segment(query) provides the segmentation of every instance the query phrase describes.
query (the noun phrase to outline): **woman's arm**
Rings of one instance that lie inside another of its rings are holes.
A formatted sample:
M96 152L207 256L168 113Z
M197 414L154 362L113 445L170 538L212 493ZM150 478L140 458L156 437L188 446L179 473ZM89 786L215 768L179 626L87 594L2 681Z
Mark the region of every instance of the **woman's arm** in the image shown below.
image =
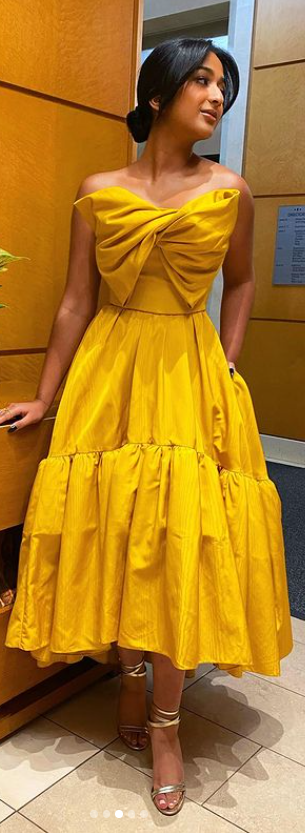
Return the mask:
M64 292L53 323L40 379L37 391L36 398L42 400L47 406L51 405L87 327L96 312L100 282L101 277L97 267L95 255L95 234L75 207L72 212L68 271ZM80 186L76 195L77 199L92 191L92 177L87 177Z
M237 186L240 191L238 217L232 234L230 238L229 247L222 265L223 279L223 290L220 314L220 340L228 362L235 364L240 353L246 331L255 294L255 276L253 262L254 205L254 199L248 186L243 178L239 177Z

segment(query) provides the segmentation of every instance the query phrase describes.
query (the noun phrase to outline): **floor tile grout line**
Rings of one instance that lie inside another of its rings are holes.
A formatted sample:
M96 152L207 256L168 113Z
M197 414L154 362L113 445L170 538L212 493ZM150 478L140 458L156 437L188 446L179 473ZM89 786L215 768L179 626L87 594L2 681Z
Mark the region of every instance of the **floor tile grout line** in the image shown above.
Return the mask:
M90 761L103 750L97 748L97 751L86 759L73 768L44 789L32 798L19 808L14 811L19 812L28 806L35 801L35 800L58 784L59 782L63 780L89 761ZM27 816L25 817L31 821Z
M296 691L285 686L274 682L259 675L253 673L256 679L261 679L262 681L272 685L279 689L286 691L304 698L305 696L305 691L303 695L303 693ZM182 694L190 689L199 682L205 677L214 672L208 671L184 688L182 690ZM250 672L243 672L249 674L250 676ZM151 688L146 690L151 691ZM298 643L301 644L303 643Z
M291 689L286 689L286 686L281 686L271 680L267 677L261 676L255 672L251 672L245 671L244 674L251 679L251 678L260 679L267 683L277 687L277 688L281 688L300 697L305 697L305 693L302 694ZM204 676L207 676L213 673L217 673L217 669L213 669L205 674ZM218 679L225 679L225 677L221 677ZM200 682L200 679L197 681L196 682Z
M38 831L39 830L43 832L41 833L50 833L46 829L41 827L42 826L38 824L24 815L23 813L20 813L20 816L28 821L36 827ZM15 811L18 813L19 813L19 811Z
M65 778L75 770L70 770L72 772L68 773L53 784L48 787L28 802L16 811L14 807L9 809L15 810L14 811L9 818L18 813L24 818L29 821L33 824L44 833L49 833L45 829L36 824L32 819L20 811L35 801L35 799L39 797ZM118 756L113 753L108 751L107 754L108 754L117 761L119 761L124 764L125 764L134 771L135 769L141 774L152 780L152 776L149 774L135 767L127 761L122 759ZM195 799L190 796L186 794L186 800L193 804L200 809L206 810L217 817L222 819L226 821L225 817L221 816L214 811L209 808L204 806L204 803L199 804ZM237 829L243 833L247 833L244 828L242 828L231 821L227 823L229 823ZM214 792L216 792L230 779L226 779L220 787ZM75 769L76 769L86 763L84 760L82 763L78 765ZM252 758L260 750L256 750L251 757ZM249 761L245 761L239 769L240 769ZM216 793L212 793L206 801L214 795ZM98 751L104 751L103 749ZM94 755L90 757L96 757ZM11 805L6 805L9 807Z
M62 729L63 729L76 737L85 741L91 745L95 750L100 751L101 748L99 747L87 738L83 736L71 729L70 729L54 720L53 718L47 717L41 713L40 717L45 717L46 721L47 720ZM114 740L119 736L117 735L112 739Z
M200 718L202 718L208 722L238 737L269 751L273 752L281 757L299 765L305 767L305 762L303 763L271 747L269 747L259 743L247 735L243 735L235 729L229 728L229 727L219 723L204 715L197 713L181 704L181 709ZM85 737L63 726L50 718L46 718L59 727L64 729L79 738L89 743L98 751L104 751L109 746L117 740L119 740L120 735L115 735L111 740L107 742L105 746L98 747Z
M51 718L47 717L42 713L40 716L64 729L73 735L90 744L96 751L91 755L59 779L58 779L35 796L19 808L14 808L5 801L3 803L10 808L14 812L18 812L54 786L81 766L101 752L105 751L117 760L119 760L123 763L127 763L132 769L136 769L144 774L143 772L130 764L126 761L124 761L118 756L109 751L107 747L111 745L115 740L120 739L118 735L116 736L103 747L98 747L82 736L62 725L57 723ZM276 750L258 743L251 738L240 733L221 724L217 723L204 715L200 714L189 709L184 706L180 707L191 714L193 714L197 717L202 718L210 723L243 739L248 740L252 743L255 743L259 748L255 750L251 756L227 779L222 783L224 784L233 777L233 775L239 771L244 765L262 749L273 752L279 756L303 767L304 768L305 764L302 763ZM199 805L198 802L193 802L200 806L205 806L203 805ZM213 793L210 797L211 797L215 794Z
M1 797L0 799L1 803L5 804L8 808L14 810L12 811L16 812L18 811L14 808L6 801ZM2 823L1 821L0 824Z
M268 751L273 752L281 757L286 759L301 766L305 767L305 762L303 763L271 747L269 747L259 743L247 735L243 735L239 732L234 729L230 729L222 724L216 723L216 721L209 718L204 715L199 714L183 706L180 707L189 713L194 714L198 717L202 717L209 722L221 728L255 744Z
M135 767L126 760L123 760L112 752L108 751L107 754L112 755L110 756L120 761L128 766L132 769L137 771L141 774L144 775L152 780L152 775L151 775L136 767ZM205 807L204 803L200 803L195 799L188 795L186 786L186 799L196 806L198 808L202 809L206 809L213 814L213 811L206 807ZM231 823L236 827L244 833L248 833L248 831L244 831L244 828L239 827L232 822ZM228 779L225 780L215 792L221 789L223 785ZM260 749L251 755L251 758L260 751ZM245 761L240 768L245 765L249 761ZM214 815L219 816L215 812ZM209 798L212 797L213 793ZM219 817L224 819L224 817Z
M284 754L275 749L268 747L267 747L262 744L260 749L273 753L286 760L288 760L293 763L304 768L305 768L305 762L303 763L290 757L290 756Z
M62 728L74 735L78 738L82 740L86 741L92 745L97 751L102 751L107 748L107 746L114 742L120 738L119 734L117 734L109 741L107 741L106 745L101 747L98 747L82 735L78 734L72 730L68 729L66 728L68 727L63 726L52 719L50 718L45 718L47 719L54 723L54 724L59 726L59 728Z
M257 746L261 746L258 742L246 735L243 735L239 732L234 729L230 729L229 727L224 725L225 724L218 723L210 718L202 714L197 713L181 704L181 709L186 711L198 717L201 717L205 720L212 724L217 726L222 729L238 736L243 739L248 740L252 743L256 744Z
M14 814L19 813L23 817L35 825L35 822L29 817L22 812L26 807L31 805L34 801L66 778L101 752L106 751L111 757L143 775L151 779L151 775L134 766L127 761L122 759L117 755L105 748L97 748L97 751L87 759L83 761L63 776L47 787L19 808L13 808L4 801L2 802L14 812L7 818L11 818ZM258 749L231 774L201 805L194 799L186 794L186 799L200 808L204 809L223 820L227 821L243 833L248 833L242 828L230 820L207 807L205 802L208 801L230 780L254 757L259 754L262 750L267 749L267 751L275 751L261 745L260 744ZM44 833L49 833L45 829L36 825ZM293 763L300 763L289 758ZM282 755L276 752L282 757L288 757ZM213 723L215 721L208 721Z
M259 675L253 675L257 678L255 679L260 679L264 682L266 682L280 689L299 696L304 698L305 696L305 691L304 694L294 690L295 689L290 689L283 685L281 685L265 678Z
M122 763L125 764L134 771L136 770L136 771L150 779L152 782L153 778L153 775L146 772L134 766L126 760L124 760L114 753L107 750L107 754L112 755L110 756L116 760L118 760ZM187 800L194 804L197 808L202 808L202 805L200 804L193 798L188 795L186 789L186 796Z
M204 806L205 805L200 805L201 807L222 820L235 827L238 830L243 832L241 833L250 833L246 829L241 827L234 822L230 820L230 821L224 816L222 816L209 808Z
M108 754L117 761L127 765L131 769L138 772L140 775L144 775L152 781L152 775L134 766L126 760L124 760L118 755L113 752L106 750L100 750L103 751L107 751L107 755ZM203 805L198 803L195 799L188 795L186 790L186 796L187 800L194 804L198 808L203 809L207 809ZM244 832L247 833L247 831Z
M198 682L210 673L212 669L209 671L204 672L191 683L189 683L186 687L182 689L182 693L185 691L187 691ZM152 689L147 686L146 691L153 694L153 689Z
M257 750L250 755L248 759L241 764L234 772L230 774L221 785L221 786L216 789L209 797L202 802L201 806L205 807L205 802L209 801L215 794L236 775L243 767L249 763L249 761L259 753L263 747L261 746Z
M60 728L64 729L70 733L92 745L96 749L100 750L106 747L98 747L94 743L84 736L68 728L54 719L53 717L47 716L47 713L41 713L38 717L42 717ZM118 733L111 741L107 742L106 746L110 743L114 742L119 737ZM199 681L203 677L199 677L197 681L195 681L188 686L186 690ZM153 695L153 689L147 688L146 690L148 693ZM208 672L203 672L205 673L201 676L205 676Z

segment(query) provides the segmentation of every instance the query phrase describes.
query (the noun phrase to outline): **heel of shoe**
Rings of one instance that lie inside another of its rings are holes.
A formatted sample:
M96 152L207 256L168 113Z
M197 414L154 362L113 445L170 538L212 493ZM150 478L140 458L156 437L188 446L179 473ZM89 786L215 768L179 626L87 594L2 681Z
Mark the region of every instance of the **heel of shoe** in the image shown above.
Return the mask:
M186 786L184 780L176 784L171 784L162 786L156 789L151 788L151 797L155 807L163 814L167 816L177 814L181 809L184 802ZM147 720L147 725L149 729L153 728L165 728L169 726L178 725L180 722L181 718L179 709L171 712L161 709L152 701L149 716ZM161 809L154 800L156 796L165 793L173 793L176 792L181 792L182 794L180 798L173 808L169 808ZM152 716L158 719L152 720Z
M146 725L142 726L136 726L132 724L120 724L118 721L117 727L119 736L127 747L135 751L141 751L147 748L150 739L149 736L149 732ZM144 660L144 651L143 653L143 657L139 664L132 666L127 665L120 661L121 675L133 677L146 677L146 668ZM145 733L146 737L143 741L141 745L136 745L128 742L124 734L125 732L129 732L133 734Z

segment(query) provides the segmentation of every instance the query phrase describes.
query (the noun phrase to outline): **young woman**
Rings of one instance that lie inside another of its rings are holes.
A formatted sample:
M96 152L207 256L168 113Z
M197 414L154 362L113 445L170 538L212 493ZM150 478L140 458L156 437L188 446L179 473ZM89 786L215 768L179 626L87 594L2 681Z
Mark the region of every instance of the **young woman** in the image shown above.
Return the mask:
M161 812L170 815L180 811L185 793L183 763L178 734L181 696L186 670L208 661L238 677L246 670L279 676L281 658L291 651L292 643L279 493L268 475L248 385L235 368L244 338L254 296L253 243L254 200L245 179L224 166L198 157L192 150L195 141L208 139L237 96L240 76L234 59L210 40L184 38L163 42L147 57L138 76L138 106L127 115L127 126L137 142L148 140L140 159L126 168L90 175L81 183L74 205L67 284L54 324L35 401L10 404L1 417L22 417L14 427L18 431L43 419L68 368L69 372L58 410L48 456L40 462L27 510L20 554L17 594L7 632L6 645L31 651L40 666L58 661L73 662L86 654L107 661L116 647L122 668L118 731L129 748L144 749L151 740L153 757L152 799ZM221 266L224 278L220 338L206 311L207 295ZM153 700L147 720L144 652L150 652L154 666ZM95 315L101 275L109 287L109 302Z

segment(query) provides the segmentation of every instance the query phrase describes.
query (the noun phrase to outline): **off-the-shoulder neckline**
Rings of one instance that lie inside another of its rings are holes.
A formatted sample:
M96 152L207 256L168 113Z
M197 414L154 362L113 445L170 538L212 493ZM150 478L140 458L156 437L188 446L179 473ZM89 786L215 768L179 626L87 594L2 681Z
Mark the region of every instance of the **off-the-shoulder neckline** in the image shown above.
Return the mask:
M85 195L74 202L74 205L86 198L96 196L94 195L101 194L110 190L117 190L126 192L137 200L147 205L152 209L159 211L168 211L179 212L192 203L218 192L231 192L239 194L241 193L239 189L235 188L225 187L216 188L192 198L188 200L180 207L158 206L129 189L122 186L114 185L106 186Z

